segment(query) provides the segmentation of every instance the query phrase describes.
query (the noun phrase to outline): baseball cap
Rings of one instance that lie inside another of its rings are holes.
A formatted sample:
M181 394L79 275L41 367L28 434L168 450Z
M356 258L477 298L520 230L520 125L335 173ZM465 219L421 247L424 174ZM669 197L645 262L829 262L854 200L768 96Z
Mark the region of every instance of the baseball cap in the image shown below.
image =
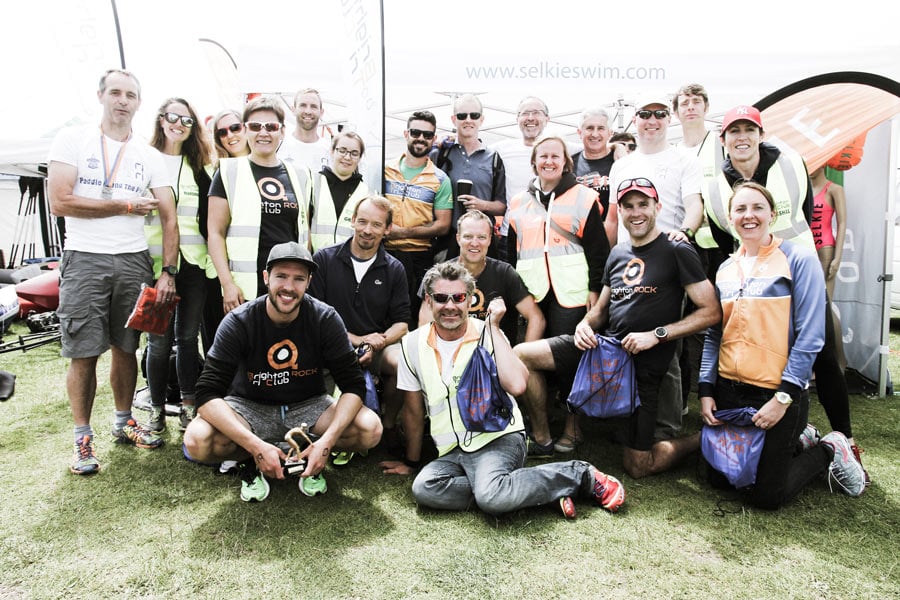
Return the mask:
M617 192L617 201L620 201L627 194L632 191L637 191L645 195L654 199L659 203L659 195L653 183L649 180L645 178L633 178L624 180L619 184Z
M307 266L311 274L317 270L317 264L312 260L312 256L307 248L296 242L288 242L275 245L269 253L266 265L266 270L270 270L273 265L279 262L288 261L298 262Z
M739 105L726 112L722 124L722 133L723 137L726 129L731 126L734 122L744 120L752 122L761 129L763 128L762 124L760 111L753 106L745 105Z
M668 98L663 94L643 94L637 98L634 107L635 111L640 110L653 105L660 105L664 108L671 110L671 104Z

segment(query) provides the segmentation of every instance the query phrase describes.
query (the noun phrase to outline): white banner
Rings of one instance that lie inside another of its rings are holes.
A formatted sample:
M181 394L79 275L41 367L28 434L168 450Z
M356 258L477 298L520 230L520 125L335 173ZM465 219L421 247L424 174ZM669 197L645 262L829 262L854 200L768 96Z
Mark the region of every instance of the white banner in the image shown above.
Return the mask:
M891 283L878 281L893 250L888 246L887 227L894 228L891 210L893 199L893 167L891 163L892 123L888 121L872 129L867 135L863 160L844 174L847 212L847 230L841 264L835 288L834 303L839 312L845 355L849 366L871 381L879 382L881 366L882 331L885 289Z

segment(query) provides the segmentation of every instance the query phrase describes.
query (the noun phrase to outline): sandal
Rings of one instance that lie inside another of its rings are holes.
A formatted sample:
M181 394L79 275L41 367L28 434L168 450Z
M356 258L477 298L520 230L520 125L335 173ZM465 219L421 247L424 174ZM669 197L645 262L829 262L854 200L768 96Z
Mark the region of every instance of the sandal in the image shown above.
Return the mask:
M554 444L554 451L561 453L569 453L574 451L578 445L580 445L585 440L577 435L574 437L569 434L564 432Z

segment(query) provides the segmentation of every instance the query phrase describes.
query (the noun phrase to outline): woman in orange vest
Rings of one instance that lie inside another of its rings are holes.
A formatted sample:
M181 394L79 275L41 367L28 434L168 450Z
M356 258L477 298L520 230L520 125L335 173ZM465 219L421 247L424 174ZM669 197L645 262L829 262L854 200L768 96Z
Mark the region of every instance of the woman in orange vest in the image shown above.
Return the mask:
M602 277L610 246L603 225L598 192L576 182L573 162L562 137L548 136L535 143L530 160L536 177L526 191L516 195L509 205L510 240L517 252L516 269L541 308L547 322L545 338L572 333L591 305L597 301L602 287ZM529 357L520 355L531 373L524 400L531 416L533 438L529 453L536 456L550 455L553 451L570 452L582 440L574 416L568 418L565 432L555 445L549 432L546 407L546 384L540 372L542 365L529 362ZM572 382L560 382L560 393L563 398L567 396Z

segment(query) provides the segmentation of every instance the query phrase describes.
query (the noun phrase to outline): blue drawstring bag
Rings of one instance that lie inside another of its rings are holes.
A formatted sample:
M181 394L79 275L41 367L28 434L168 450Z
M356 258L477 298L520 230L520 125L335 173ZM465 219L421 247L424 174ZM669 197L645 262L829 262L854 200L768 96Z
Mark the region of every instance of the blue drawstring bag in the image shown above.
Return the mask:
M590 417L607 418L630 416L640 404L635 378L634 365L631 354L622 348L621 343L618 339L597 334L598 346L584 352L580 360L575 376L572 389L567 401L568 411Z
M502 387L498 377L496 364L492 356L482 344L485 332L490 326L486 323L479 342L461 376L457 389L456 400L463 424L468 432L497 432L505 430L510 424L513 414L512 400Z
M381 415L381 408L376 386L374 375L366 368L361 367L364 375L366 390L363 400L363 405L372 410L377 414ZM372 349L371 345L367 343L363 343L356 348L357 360L364 356L368 351Z
M757 410L751 406L741 408L718 410L712 414L724 424L717 426L703 426L701 437L701 449L703 457L715 469L725 475L730 484L739 489L755 484L758 466L765 439L766 431L755 426L751 421Z
M381 415L381 408L374 377L368 369L363 370L365 380L366 388L365 396L363 400L364 406L365 406L373 411L377 414Z

